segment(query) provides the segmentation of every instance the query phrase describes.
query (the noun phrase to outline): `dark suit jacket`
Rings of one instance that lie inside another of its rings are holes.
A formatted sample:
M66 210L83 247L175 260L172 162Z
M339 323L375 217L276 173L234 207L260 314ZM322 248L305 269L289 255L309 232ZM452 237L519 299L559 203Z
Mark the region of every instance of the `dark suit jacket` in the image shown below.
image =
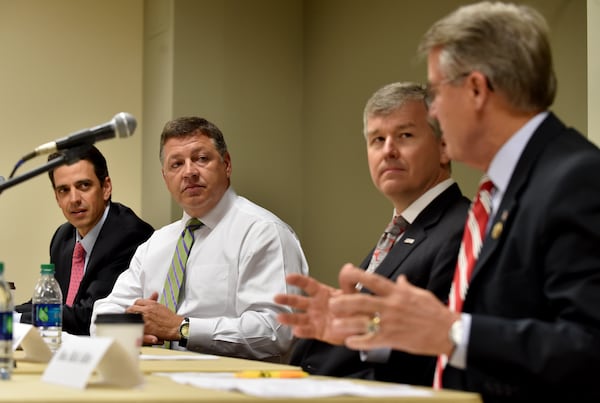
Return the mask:
M496 236L487 235L470 283L463 310L473 315L465 371L448 366L444 372L444 387L480 392L486 402L505 401L600 401L600 212L600 151L575 130L567 128L551 113L536 131L524 150L492 223Z
M89 335L89 330L93 305L95 301L108 295L120 273L127 269L130 261L139 244L148 239L153 232L153 227L138 217L130 208L118 203L111 202L110 210L90 255L87 266L72 307L63 305L63 328L68 333L80 335ZM66 300L70 280L72 256L76 237L74 227L69 223L65 223L57 229L50 243L50 261L55 264L55 276L60 286L63 296L63 304ZM32 323L31 301L16 307L17 312L22 312L21 322Z
M430 203L407 228L403 238L396 243L377 269L377 273L394 280L401 274L405 274L412 284L430 290L443 301L447 300L469 205L469 200L462 196L458 185L453 184ZM302 339L297 341L291 357L291 364L302 366L304 370L312 374L354 378L373 379L431 386L436 358L419 356L393 351L387 363L362 362L358 351L351 350L343 346L335 346L316 340ZM360 266L366 268L371 258L372 251ZM413 243L403 242L413 238Z

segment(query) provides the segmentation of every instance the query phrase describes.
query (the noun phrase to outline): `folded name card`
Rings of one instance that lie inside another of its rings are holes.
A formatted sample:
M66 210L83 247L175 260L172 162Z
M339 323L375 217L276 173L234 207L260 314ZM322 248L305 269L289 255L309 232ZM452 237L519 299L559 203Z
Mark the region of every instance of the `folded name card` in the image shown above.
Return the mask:
M63 342L49 363L42 377L42 381L80 389L85 389L95 369L99 375L103 384L113 385L121 387L133 387L143 384L144 379L139 367L139 363L113 338L97 337L73 337Z
M31 325L17 322L13 322L13 351L16 351L20 346L25 354L24 361L33 361L47 363L52 357L52 352L39 333L38 329Z

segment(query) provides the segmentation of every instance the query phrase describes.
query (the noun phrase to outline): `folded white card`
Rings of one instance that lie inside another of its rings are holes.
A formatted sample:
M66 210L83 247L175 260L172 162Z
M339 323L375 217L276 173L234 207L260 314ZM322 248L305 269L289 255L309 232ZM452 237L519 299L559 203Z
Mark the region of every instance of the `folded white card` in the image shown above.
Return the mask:
M124 347L113 338L99 337L73 337L63 342L49 363L42 377L42 381L81 389L85 389L94 370L101 376L101 383L123 387L134 387L142 384L144 379L139 367L139 363L126 351Z
M24 361L48 362L52 357L52 352L41 336L38 330L30 324L18 323L13 323L13 351L17 350L20 345L25 354Z

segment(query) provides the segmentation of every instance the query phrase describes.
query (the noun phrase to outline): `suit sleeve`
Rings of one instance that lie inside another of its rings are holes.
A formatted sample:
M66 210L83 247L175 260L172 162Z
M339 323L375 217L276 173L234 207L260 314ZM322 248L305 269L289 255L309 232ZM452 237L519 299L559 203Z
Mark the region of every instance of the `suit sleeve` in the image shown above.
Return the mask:
M128 268L130 261L138 246L146 240L153 232L153 228L141 220L129 209L119 206L121 212L115 222L106 222L100 233L86 269L86 274L82 283L75 302L71 307L63 305L63 329L72 334L83 335L89 334L91 318L94 302L98 299L106 297L111 291L118 276Z

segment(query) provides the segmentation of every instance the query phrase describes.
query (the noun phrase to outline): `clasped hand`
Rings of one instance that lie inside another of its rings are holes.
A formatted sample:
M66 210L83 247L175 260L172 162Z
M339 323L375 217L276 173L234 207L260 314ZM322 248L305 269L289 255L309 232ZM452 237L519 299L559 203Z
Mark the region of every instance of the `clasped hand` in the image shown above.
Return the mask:
M154 292L148 299L138 299L130 307L126 309L126 313L137 313L142 314L144 321L144 332L143 345L156 345L163 344L165 340L179 340L179 334L178 332L179 326L183 320L183 317L176 314L170 310L164 305L158 302L158 293Z

